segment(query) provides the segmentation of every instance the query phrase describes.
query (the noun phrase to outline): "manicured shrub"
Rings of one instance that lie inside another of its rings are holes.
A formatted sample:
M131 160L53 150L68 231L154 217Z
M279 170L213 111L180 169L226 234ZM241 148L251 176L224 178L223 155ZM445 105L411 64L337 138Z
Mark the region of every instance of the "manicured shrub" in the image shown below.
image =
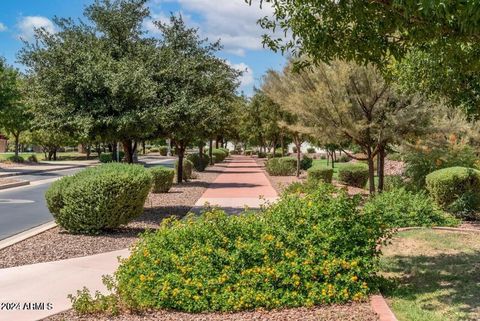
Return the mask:
M199 153L196 153L192 154L188 154L187 159L193 163L193 165L194 169L198 172L203 172L209 164L209 155L205 154L200 155Z
M245 150L245 153L244 151L245 155L250 156L254 153L253 152L252 150Z
M312 154L316 152L315 148L312 147L308 147L310 148L307 148L307 153L308 153Z
M389 175L384 177L384 191L389 191L400 188L405 188L406 190L410 190L409 185L405 179L405 178L399 175Z
M263 152L258 151L260 152L257 153L259 159L260 158L267 158L267 153Z
M321 154L320 157L320 159L324 160L328 157L324 154Z
M475 149L462 143L463 144L451 144L427 147L421 145L412 147L405 151L403 155L403 159L406 163L405 173L415 187L419 190L425 188L425 180L427 175L437 170L444 168L461 166L460 167L474 168L477 157Z
M160 146L158 149L159 152L161 156L167 156L168 152L168 146Z
M115 228L130 221L143 213L143 207L147 196L151 187L152 177L143 166L112 163L86 169L72 176L68 176L54 182L46 192L47 205L55 220L60 226L71 232L80 233L97 233L101 230Z
M99 159L101 163L109 163L113 161L112 154L110 153L102 153L101 155L100 153Z
M335 190L332 186L320 184L314 193L301 197L294 195L284 195L280 201L261 213L249 213L231 216L220 210L214 210L204 213L199 217L190 216L185 219L164 221L159 230L142 235L141 240L134 245L131 256L123 261L115 275L116 287L115 295L122 306L142 310L176 310L192 312L251 310L261 308L272 309L348 302L367 299L377 271L377 259L380 254L379 240L388 240L389 233L372 212L363 213L359 207L359 197L350 198L345 192Z
M432 197L442 208L459 216L465 218L477 218L474 212L480 208L480 171L472 168L460 167L451 167L438 170L426 176L426 187Z
M303 155L303 156L300 163L300 168L303 170L307 170L312 167L313 161L314 160L306 155Z
M160 151L158 147L151 147L149 150L150 153L158 153Z
M296 159L289 157L282 157L280 158L273 158L269 159L266 163L266 170L270 176L287 176L294 175L296 172L297 164Z
M229 156L230 152L230 150L226 148L217 148L220 150L224 152L227 158Z
M333 173L333 169L331 168L316 166L318 167L313 167L308 169L307 174L307 179L310 181L322 181L326 183L331 183L332 181Z
M413 227L420 226L424 227L439 226L454 226L458 225L459 221L449 214L444 212L436 205L434 201L423 192L417 193L408 191L403 188L397 188L382 193L372 197L364 204L364 211L369 213L373 216L377 216L383 223L390 227Z
M369 173L366 165L356 163L358 164L347 164L343 166L338 168L338 176L340 181L350 186L364 188L368 180Z
M30 162L37 163L38 163L38 159L36 155L35 154L31 154L33 155L28 156L27 160Z
M216 157L215 158L215 163L219 163L224 161L227 156L227 155L224 150L218 149L212 149L212 156ZM208 154L208 149L207 152Z
M295 153L297 153L297 147L295 146L292 147L292 152Z
M185 181L189 181L187 180L192 179L193 169L194 166L192 162L189 160L185 158L183 160L183 180ZM178 172L178 161L176 161L175 164L175 170L177 174Z
M24 163L24 161L25 161L23 157L19 155L19 156L12 155L7 157L7 161L15 163Z
M158 166L159 167L154 167L149 170L153 180L152 187L152 193L167 193L170 189L172 187L175 174L175 170L166 167Z

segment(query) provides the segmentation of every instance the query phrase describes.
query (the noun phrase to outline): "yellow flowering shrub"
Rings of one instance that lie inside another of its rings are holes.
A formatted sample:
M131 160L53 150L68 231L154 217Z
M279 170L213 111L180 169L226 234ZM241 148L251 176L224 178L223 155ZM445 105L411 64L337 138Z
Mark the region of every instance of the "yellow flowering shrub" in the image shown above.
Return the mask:
M259 213L247 213L237 216L230 216L217 209L209 210L199 217L189 216L184 220L166 220L158 231L144 234L132 250L131 256L123 261L115 275L116 283L115 293L122 305L136 310L169 309L191 312L218 311L235 311L262 308L268 309L338 303L366 299L377 271L378 239L388 240L388 232L378 223L374 213L362 213L359 207L359 199L327 185L319 185L316 191L302 196L285 194L278 203Z

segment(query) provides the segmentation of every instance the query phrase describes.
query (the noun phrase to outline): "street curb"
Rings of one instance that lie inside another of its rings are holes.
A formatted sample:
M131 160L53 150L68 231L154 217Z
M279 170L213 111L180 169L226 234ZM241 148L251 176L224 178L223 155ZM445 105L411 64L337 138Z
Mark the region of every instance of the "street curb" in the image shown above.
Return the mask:
M19 233L13 236L7 238L0 241L0 250L2 250L17 243L37 235L44 232L57 226L58 225L54 222L50 222L46 223Z
M398 228L397 231L398 232L414 230L427 229L439 230L455 232L467 232L480 233L480 230L478 229L457 228L454 227L407 227L403 228Z
M379 317L379 321L398 321L398 320L393 313L386 302L384 298L381 294L377 295L374 295L370 297L370 304L372 309Z
M0 190L3 190L11 188L23 186L30 185L30 181L24 180L19 180L19 181L7 184L1 185L0 186Z

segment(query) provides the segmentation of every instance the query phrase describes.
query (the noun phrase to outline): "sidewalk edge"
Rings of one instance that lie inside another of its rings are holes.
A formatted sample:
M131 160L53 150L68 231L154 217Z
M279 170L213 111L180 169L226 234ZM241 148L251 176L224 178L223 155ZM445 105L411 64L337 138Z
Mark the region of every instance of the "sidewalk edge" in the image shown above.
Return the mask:
M398 320L386 302L384 298L381 294L377 294L379 295L374 295L370 297L370 304L372 308L372 309L379 317L379 321L398 321Z

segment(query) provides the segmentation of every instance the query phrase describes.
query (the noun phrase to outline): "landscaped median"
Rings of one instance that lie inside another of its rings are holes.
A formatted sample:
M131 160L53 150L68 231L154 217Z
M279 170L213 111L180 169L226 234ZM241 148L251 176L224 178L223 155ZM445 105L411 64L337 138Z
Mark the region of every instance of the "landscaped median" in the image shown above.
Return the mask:
M183 217L202 195L208 184L214 180L218 174L218 168L212 167L204 172L196 173L196 178L179 185L174 184L168 193L149 193L145 201L143 212L129 223L115 228L107 228L92 234L69 233L65 228L57 227L48 230L42 233L0 250L0 268L4 268L36 263L53 261L102 253L127 248L138 239L138 234L148 229L156 229L164 218L172 216ZM83 203L77 203L78 208L86 210L92 204L87 201ZM93 190L87 184L82 187L86 191ZM96 193L89 193L90 197L96 197ZM131 195L127 195L123 198L129 199ZM73 202L70 206L76 206ZM120 213L124 210L119 208ZM95 169L87 169L90 171Z

